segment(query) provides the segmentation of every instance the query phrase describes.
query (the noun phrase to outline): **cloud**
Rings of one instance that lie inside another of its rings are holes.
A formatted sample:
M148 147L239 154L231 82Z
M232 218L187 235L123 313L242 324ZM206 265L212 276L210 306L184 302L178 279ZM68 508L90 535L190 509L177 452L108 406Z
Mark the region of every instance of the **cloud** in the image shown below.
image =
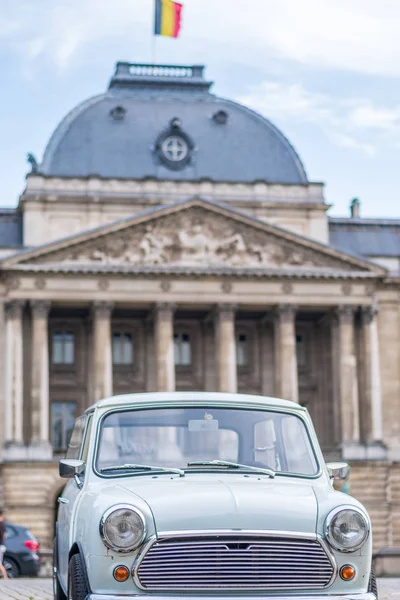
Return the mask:
M53 62L58 68L63 69L78 59L79 52L94 43L101 41L105 43L111 38L118 38L122 35L132 35L135 28L140 31L149 13L146 9L150 3L146 0L67 0L41 0L40 4L34 4L25 0L15 3L9 3L5 17L5 24L0 25L0 38L8 38L9 48L20 53L25 61L34 61L38 59L46 58Z
M267 57L284 60L314 68L333 69L391 76L400 76L400 3L395 0L305 0L250 0L244 5L243 0L184 0L182 37L178 43L183 56L202 39L204 54L219 52L218 59L240 61L243 55L252 56L255 64L262 67ZM61 69L75 60L83 48L100 41L127 39L132 41L132 50L150 43L153 17L153 0L42 0L38 2L21 0L7 3L2 9L0 36L11 41L11 47L18 47L24 54L27 61L46 55Z
M357 98L339 98L306 90L301 84L287 84L280 82L271 82L267 81L252 89L250 93L237 99L242 103L271 118L279 120L281 124L287 121L312 124L320 129L327 139L339 147L348 148L360 151L368 156L372 156L379 151L380 146L385 145L397 146L400 142L400 105L394 107L378 106L373 104L369 99Z

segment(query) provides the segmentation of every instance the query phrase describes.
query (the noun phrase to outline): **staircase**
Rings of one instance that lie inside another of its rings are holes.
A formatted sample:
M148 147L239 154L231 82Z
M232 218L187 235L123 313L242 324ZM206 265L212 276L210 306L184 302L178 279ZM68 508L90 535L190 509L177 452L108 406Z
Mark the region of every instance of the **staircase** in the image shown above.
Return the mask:
M350 494L356 498L366 507L372 520L373 534L373 546L375 551L384 548L391 548L400 547L400 464L382 462L366 463L359 462L351 464L350 487Z

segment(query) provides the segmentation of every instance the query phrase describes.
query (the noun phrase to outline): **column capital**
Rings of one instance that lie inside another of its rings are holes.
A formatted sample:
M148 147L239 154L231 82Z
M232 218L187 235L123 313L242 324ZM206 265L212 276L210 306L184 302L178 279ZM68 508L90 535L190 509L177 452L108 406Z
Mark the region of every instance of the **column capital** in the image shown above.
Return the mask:
M229 319L234 318L236 312L238 308L236 304L228 303L218 303L214 308L214 312L215 316L221 319Z
M379 311L379 307L376 305L368 305L366 306L362 306L360 310L361 318L361 323L364 325L368 325L372 323Z
M102 301L95 301L92 306L93 314L95 318L106 319L110 318L114 305L112 302Z
M173 313L176 311L177 307L178 306L174 303L164 302L157 302L154 306L155 311L158 312L169 312Z
M349 325L354 323L354 318L357 311L358 307L353 305L339 305L334 311L334 315L337 319L339 323L344 324L349 324Z
M164 321L168 321L172 319L177 308L177 305L173 303L163 302L158 302L154 305L152 313L153 319L158 319Z
M5 314L7 319L14 319L21 318L23 309L25 305L25 300L19 299L10 300L5 302Z
M295 319L298 308L296 305L290 304L280 304L275 308L273 312L274 316L280 320L280 322L287 323L292 323Z
M35 300L34 301L30 301L30 304L33 318L47 318L51 305L51 301Z

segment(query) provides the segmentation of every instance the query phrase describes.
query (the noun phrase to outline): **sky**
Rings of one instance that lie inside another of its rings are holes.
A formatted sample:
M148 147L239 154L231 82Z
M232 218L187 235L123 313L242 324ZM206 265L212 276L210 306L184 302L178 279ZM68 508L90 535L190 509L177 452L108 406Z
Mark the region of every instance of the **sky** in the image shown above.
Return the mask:
M215 82L213 92L220 96L237 100L260 112L281 129L295 147L305 165L309 180L325 182L325 195L332 216L348 216L351 198L360 198L362 216L400 218L400 34L400 3L396 0L233 0L184 0L182 31L178 40L152 36L154 6L152 0L0 0L0 173L1 177L0 206L16 206L29 168L25 155L30 151L41 161L46 144L59 121L75 106L88 97L105 91L117 61L151 62L155 52L156 61L165 64L205 64L207 78Z

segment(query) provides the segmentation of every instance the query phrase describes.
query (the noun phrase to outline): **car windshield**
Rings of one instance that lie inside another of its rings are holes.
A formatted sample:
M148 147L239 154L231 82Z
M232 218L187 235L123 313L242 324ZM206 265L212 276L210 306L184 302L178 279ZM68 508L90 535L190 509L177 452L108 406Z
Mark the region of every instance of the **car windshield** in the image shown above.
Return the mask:
M96 470L105 476L112 477L124 475L154 473L153 469L139 469L139 465L155 465L165 469L185 469L186 474L193 471L240 471L250 467L270 470L277 474L289 474L312 476L318 474L318 465L305 424L302 419L293 414L275 411L225 408L205 406L193 408L170 408L143 410L124 410L107 414L102 420L96 459ZM133 464L136 469L123 469ZM231 466L223 463L237 463Z

